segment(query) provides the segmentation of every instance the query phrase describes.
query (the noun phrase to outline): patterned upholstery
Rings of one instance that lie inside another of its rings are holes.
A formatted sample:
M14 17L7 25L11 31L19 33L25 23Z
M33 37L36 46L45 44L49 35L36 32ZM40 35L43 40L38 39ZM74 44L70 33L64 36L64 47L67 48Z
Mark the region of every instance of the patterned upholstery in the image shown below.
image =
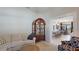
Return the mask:
M63 44L59 45L58 46L58 50L63 51L61 50L65 50L65 48L63 48L64 45L68 47L68 46L74 48L79 48L79 37L72 37L70 41L64 41L60 42Z

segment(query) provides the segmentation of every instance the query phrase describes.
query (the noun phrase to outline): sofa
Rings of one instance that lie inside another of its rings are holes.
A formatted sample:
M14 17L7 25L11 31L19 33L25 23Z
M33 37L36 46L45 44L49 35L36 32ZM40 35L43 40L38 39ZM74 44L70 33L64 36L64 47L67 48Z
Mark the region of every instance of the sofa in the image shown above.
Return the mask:
M79 37L74 37L76 36L70 38L72 39L69 41L61 41L62 44L60 45L58 45L58 50L61 51L79 51Z
M11 33L13 34L9 33L11 34L8 33L6 34L0 34L0 51L19 51L21 47L25 44L35 44L35 40L31 40L27 39L28 34L26 33Z

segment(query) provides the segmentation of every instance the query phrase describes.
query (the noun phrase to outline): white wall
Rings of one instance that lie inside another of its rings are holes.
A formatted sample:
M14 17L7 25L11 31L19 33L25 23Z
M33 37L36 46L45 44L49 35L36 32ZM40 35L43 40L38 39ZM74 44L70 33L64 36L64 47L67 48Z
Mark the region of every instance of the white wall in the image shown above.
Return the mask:
M77 11L76 21L77 23L76 22L77 26L77 31L79 31L79 8Z
M0 33L12 33L25 32L31 33L32 31L32 24L33 20L37 19L36 18L35 16L36 14L27 9L22 7L20 8L11 8L7 7L5 8L0 8Z

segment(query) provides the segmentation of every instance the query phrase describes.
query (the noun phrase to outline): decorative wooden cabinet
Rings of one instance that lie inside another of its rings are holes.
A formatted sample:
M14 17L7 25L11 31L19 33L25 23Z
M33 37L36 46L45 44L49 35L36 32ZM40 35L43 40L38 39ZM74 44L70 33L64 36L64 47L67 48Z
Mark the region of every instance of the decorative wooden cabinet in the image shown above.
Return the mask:
M42 40L45 40L45 21L41 18L36 19L34 22L33 20L32 27L32 33L34 33L36 38L36 42L38 42Z

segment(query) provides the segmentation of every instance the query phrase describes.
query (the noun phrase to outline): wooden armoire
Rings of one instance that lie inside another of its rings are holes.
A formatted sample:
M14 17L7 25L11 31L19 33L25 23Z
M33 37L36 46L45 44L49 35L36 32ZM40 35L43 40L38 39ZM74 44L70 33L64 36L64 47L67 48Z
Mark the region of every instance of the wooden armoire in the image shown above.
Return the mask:
M36 19L34 22L33 20L32 27L32 33L34 33L36 38L36 42L42 41L45 40L45 21L41 18Z

